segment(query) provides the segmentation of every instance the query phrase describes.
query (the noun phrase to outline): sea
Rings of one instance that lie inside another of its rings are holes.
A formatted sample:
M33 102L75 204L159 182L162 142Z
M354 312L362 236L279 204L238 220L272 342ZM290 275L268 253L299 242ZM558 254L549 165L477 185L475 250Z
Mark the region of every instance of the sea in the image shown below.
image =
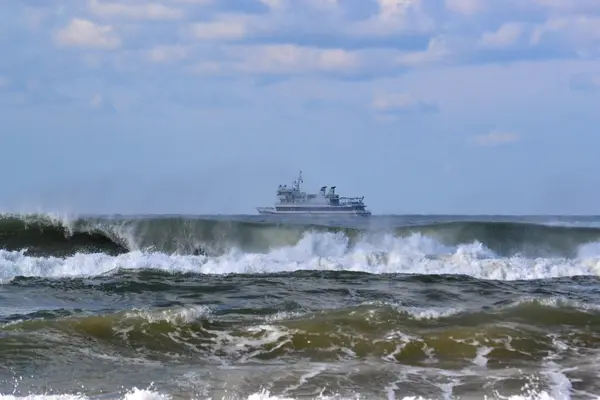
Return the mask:
M0 214L0 400L151 399L237 399L258 400L309 399L600 399L600 217L411 215L331 218L264 216L116 215L100 216L41 214Z

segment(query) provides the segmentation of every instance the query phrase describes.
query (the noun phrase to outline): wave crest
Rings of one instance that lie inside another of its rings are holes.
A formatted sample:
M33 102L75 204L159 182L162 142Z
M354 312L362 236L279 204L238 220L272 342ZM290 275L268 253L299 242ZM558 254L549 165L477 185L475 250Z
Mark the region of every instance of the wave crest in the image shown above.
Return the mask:
M220 256L235 250L247 253L267 253L279 248L295 246L311 234L333 234L344 238L350 247L377 237L391 236L407 239L414 236L426 236L443 245L456 247L477 242L499 256L542 257L577 257L582 246L600 241L600 227L564 226L517 222L453 221L394 227L372 223L342 226L304 222L285 223L251 216L220 218L208 218L177 216L157 217L89 217L59 218L54 216L33 214L23 215L5 214L0 216L0 248L12 251L25 250L26 255L64 257L80 253L102 253L117 255L132 251L152 251L170 254Z

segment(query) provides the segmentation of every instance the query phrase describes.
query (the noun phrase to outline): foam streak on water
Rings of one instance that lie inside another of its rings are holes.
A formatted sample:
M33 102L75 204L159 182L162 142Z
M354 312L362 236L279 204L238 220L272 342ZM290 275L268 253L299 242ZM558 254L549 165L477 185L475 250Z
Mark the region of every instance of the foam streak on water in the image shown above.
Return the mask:
M46 215L6 215L0 218L0 399L384 399L596 399L600 393L600 286L600 219L586 218L381 217L367 219L283 221L258 217L217 217L59 218Z

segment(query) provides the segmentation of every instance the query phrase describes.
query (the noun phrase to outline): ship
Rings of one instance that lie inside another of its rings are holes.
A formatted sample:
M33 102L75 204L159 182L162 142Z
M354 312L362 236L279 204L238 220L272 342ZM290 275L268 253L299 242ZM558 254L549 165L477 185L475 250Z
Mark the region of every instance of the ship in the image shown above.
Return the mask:
M284 185L279 185L276 193L278 200L274 206L257 207L258 214L270 214L285 215L289 214L298 215L347 215L370 216L371 212L366 207L364 201L364 197L341 197L335 192L336 186L331 186L328 191L326 186L322 186L318 193L306 193L301 191L300 184L303 183L302 174L301 170L298 177L293 183L291 187Z

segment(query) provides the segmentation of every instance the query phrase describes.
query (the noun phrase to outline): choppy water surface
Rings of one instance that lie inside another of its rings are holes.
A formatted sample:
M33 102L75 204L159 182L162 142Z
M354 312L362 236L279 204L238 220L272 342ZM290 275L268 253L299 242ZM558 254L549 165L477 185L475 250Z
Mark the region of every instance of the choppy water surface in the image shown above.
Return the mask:
M399 399L403 398L446 399L504 398L519 399L594 399L600 396L600 218L538 217L534 218L422 216L356 218L336 221L308 219L285 220L259 217L105 217L67 218L3 215L0 222L0 397L78 398L269 399Z

